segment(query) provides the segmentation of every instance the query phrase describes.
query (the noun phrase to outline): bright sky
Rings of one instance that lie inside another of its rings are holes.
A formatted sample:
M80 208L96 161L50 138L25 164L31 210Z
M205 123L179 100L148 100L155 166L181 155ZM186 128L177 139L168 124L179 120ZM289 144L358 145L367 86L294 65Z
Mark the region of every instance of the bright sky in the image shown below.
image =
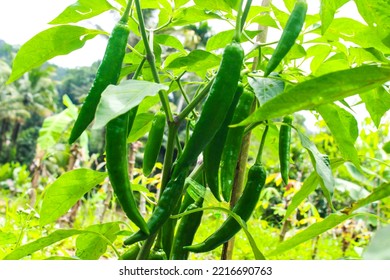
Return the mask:
M53 19L59 14L68 6L76 2L76 0L1 0L0 9L0 38L10 44L17 45L23 44L36 34L50 27L47 23ZM93 62L102 58L105 48L106 41L104 38L96 37L92 40L89 40L83 48L65 56L60 56L50 61L63 67L88 66ZM113 19L112 15L106 13L101 16L93 18L93 22L98 24L109 31L112 27ZM86 20L82 25L88 27L92 27Z

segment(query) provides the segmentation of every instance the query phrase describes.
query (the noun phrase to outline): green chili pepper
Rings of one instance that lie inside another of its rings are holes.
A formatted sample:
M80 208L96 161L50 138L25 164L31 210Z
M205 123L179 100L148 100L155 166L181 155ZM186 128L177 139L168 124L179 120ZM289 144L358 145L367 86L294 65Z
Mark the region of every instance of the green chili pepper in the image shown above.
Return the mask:
M307 4L305 0L297 0L290 16L283 31L280 39L277 46L270 59L266 67L264 75L266 77L275 69L290 50L294 44L302 29L305 20L307 9Z
M286 125L282 125L280 129L279 136L279 152L280 170L283 182L288 185L289 173L289 167L290 151L291 135L291 131L292 117L291 116L287 116L283 118L283 123L287 124Z
M181 156L179 158L174 172L180 173L194 163L199 155L213 138L222 124L227 114L234 97L240 77L240 71L242 66L244 55L243 49L239 43L233 42L224 49L221 63L215 79L211 87L209 95L204 104L202 111L193 131L192 135L186 145ZM176 177L175 173L172 177Z
M165 250L159 249L157 250L151 250L149 255L148 260L167 260L167 256L165 252L163 251Z
M119 260L136 260L137 258L138 253L139 253L141 248L140 247L138 243L136 244L135 244L127 251L120 256Z
M133 195L128 173L128 147L127 140L129 116L127 112L112 120L107 124L106 133L106 165L110 181L119 202L127 216L133 222L146 234L148 234L148 228L144 220L139 211Z
M243 193L233 208L232 211L236 214L241 217L242 220L247 221L250 217L255 208L266 179L266 172L263 166L256 163L249 169L247 181ZM210 251L216 248L231 239L241 228L238 222L233 217L229 216L217 231L216 231L209 237L206 240L199 244L189 246L185 246L183 249L194 252L203 252Z
M242 140L243 139L245 127L240 125L239 127L229 128L226 139L226 142L222 153L220 165L221 165L220 176L221 187L222 191L222 195L225 201L230 201L235 174L237 164L240 152ZM232 124L236 124L240 122L249 116L253 102L254 98L254 94L246 89L240 98L236 109L235 109L232 121Z
M148 228L151 235L156 233L163 225L169 218L179 201L182 195L185 180L187 173L187 169L179 174L177 178L172 178L168 183L164 190L152 215L149 219L147 223ZM123 242L126 245L130 245L136 242L144 240L149 236L142 231L138 231Z
M70 135L69 142L71 144L78 139L94 118L97 106L100 101L102 92L111 84L117 84L122 67L122 63L124 58L130 30L127 24L128 21L129 9L127 9L123 16L115 26L109 38L104 56L98 70L92 86L79 113Z
M193 241L196 232L200 225L203 214L203 211L199 211L182 217L181 219L175 235L173 244L171 252L171 259L176 260L188 260L189 251L182 248L185 246L191 245ZM201 198L195 203L191 204L187 207L186 211L190 211L196 209L201 208L203 203L203 198Z
M218 201L221 201L219 190L219 170L221 158L224 146L225 146L226 138L233 116L235 110L241 95L243 91L243 86L239 85L237 89L232 103L222 125L218 131L209 144L208 144L203 152L203 162L207 185L214 196Z
M166 116L164 112L160 111L156 113L156 114L153 120L151 129L149 133L148 139L145 147L143 161L143 172L145 176L149 175L153 169L158 157L160 150L163 138L166 121Z

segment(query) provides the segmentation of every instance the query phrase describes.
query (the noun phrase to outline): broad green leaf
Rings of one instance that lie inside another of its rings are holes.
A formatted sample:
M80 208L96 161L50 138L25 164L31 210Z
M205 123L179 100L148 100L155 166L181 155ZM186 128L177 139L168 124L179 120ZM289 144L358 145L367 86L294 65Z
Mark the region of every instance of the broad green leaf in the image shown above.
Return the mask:
M346 70L350 68L350 63L349 65L348 57L343 53L338 53L326 60L319 66L314 74L316 76L321 76L330 73L343 70Z
M355 0L358 10L360 14L369 25L373 27L377 27L387 33L390 29L390 1L386 0Z
M182 52L186 52L185 51L183 44L180 41L180 40L173 36L166 34L156 34L154 38L154 42L159 44L173 48L178 50Z
M334 104L325 104L317 107L316 109L320 114L326 123L331 132L335 139L339 147L340 152L344 159L352 162L356 167L360 168L360 163L358 154L356 149L354 145L356 140L358 136L358 125L356 120L352 114L340 107Z
M350 0L322 0L321 2L320 11L321 21L322 25L321 26L322 34L324 34L332 22L334 18L336 11L346 3Z
M231 13L231 8L226 0L211 1L207 0L194 0L194 2L197 6L202 8L206 10L214 10L228 12L226 13Z
M327 58L331 51L331 46L327 45L318 44L308 48L306 55L307 58L313 57L313 58L310 64L310 70L314 73L315 73L325 60Z
M178 26L182 26L196 23L212 19L221 19L221 18L218 14L208 11L206 11L196 6L190 6L192 7L181 8L176 10L173 17L172 22L173 25Z
M354 43L364 48L375 48L380 51L384 53L390 53L390 45L383 41L389 33L383 34L379 28L373 28L366 25L360 22L350 18L338 18L333 20L332 24L329 27L324 35L324 38L330 41L339 41L340 38L348 42Z
M174 0L175 6L175 8L179 8L181 7L190 1L191 0Z
M71 109L66 109L58 114L45 118L45 119L39 132L39 136L37 140L37 144L39 148L43 150L47 150L57 144L62 137L64 137L64 133L72 122L76 119L75 118Z
M373 66L363 66L355 68L331 73L302 82L279 95L264 104L250 116L238 125L246 125L251 123L284 116L302 110L312 109L320 105L333 102L360 93L376 88L390 80L390 68Z
M154 114L150 113L140 113L142 114L137 114L137 115L134 121L131 131L127 140L129 142L134 142L141 138L142 137L147 133L150 131L153 119L154 118Z
M207 41L206 48L207 51L211 51L223 48L231 42L235 32L235 30L226 30L228 31L223 31L218 33L214 35ZM242 35L241 38L241 43L249 41L248 36L253 39L259 32L260 31L252 31L248 30L250 31L245 31L247 36L246 36Z
M97 260L106 252L108 243L107 241L100 236L92 233L86 233L78 236L76 240L76 256L84 260ZM99 233L104 236L113 243L117 236L116 234L120 229L118 222L112 222L103 224L93 225L86 228L87 231L91 231Z
M362 170L357 169L353 164L349 162L345 162L344 165L346 168L346 169L352 178L353 179L361 184L366 186L373 187L375 186L375 182L372 181L366 178L362 171Z
M383 145L383 149L386 153L390 154L390 141L388 142L387 142Z
M23 45L21 47L17 53L13 63L13 67L11 75L7 83L11 83L21 77L25 73L36 67L40 66L45 62L59 55L65 55L83 47L87 40L93 39L96 35L104 33L103 31L93 30L78 26L66 25L62 25L53 27L39 33L32 38Z
M190 52L187 56L179 57L171 61L165 68L172 69L179 69L197 73L200 76L204 76L208 69L218 66L220 63L221 58L209 52L202 50L195 50Z
M131 109L140 104L143 99L148 96L153 96L164 90L168 90L168 86L152 82L136 80L127 80L117 85L110 85L103 91L100 102L97 108L94 128L96 129L104 127L109 121L127 112Z
M289 250L306 241L310 240L315 237L331 229L340 224L346 220L352 217L352 215L346 215L337 213L333 213L320 222L318 222L310 226L289 239L281 243L275 250L270 253L270 255L277 255L285 251Z
M107 0L78 0L77 2L69 6L58 16L48 24L60 24L75 23L87 19L91 18L111 9L114 7L108 3Z
M365 106L377 128L379 128L381 120L385 113L389 111L390 107L390 94L385 88L381 86L368 92L360 94L361 98L365 104Z
M295 209L297 209L300 204L316 189L319 183L319 179L317 174L316 172L312 172L309 177L305 179L304 183L301 187L299 191L294 195L291 201L291 202L287 208L286 213L283 220L286 220L292 213Z
M12 233L8 232L4 232L0 231L0 245L2 245L13 244L17 242L17 240L16 236Z
M83 230L79 230L71 229L69 230L65 229L61 229L52 233L45 237L40 238L30 243L18 247L13 251L2 259L7 260L17 260L22 258L42 249L55 243L75 235L77 235L85 232Z
M99 172L89 169L76 169L63 174L47 188L44 196L40 213L40 225L42 226L55 221L64 214L86 193L98 184L102 183L107 176L106 172Z
M355 201L356 201L365 197L367 197L370 193L363 187L349 181L338 178L337 177L335 181L336 183L335 188L338 192L342 193L346 193Z
M269 13L262 13L260 14L259 14L251 20L252 23L256 23L262 26L266 26L271 27L277 29L279 28L275 21L270 15Z
M372 62L376 63L380 63L384 60L380 58L368 50L366 49L354 47L350 47L349 49L349 53L348 58L350 65L355 64L358 66Z
M75 258L62 256L53 256L45 259L46 260L79 260L79 258Z
M386 227L381 228L376 231L365 251L363 253L363 259L368 260L390 260L390 226L386 226Z
M382 185L374 190L371 194L364 198L352 204L352 206L348 213L350 213L361 207L390 196L390 184L388 183Z
M285 84L282 80L274 79L272 77L278 75L275 73L271 73L270 76L271 78L267 77L268 78L260 77L248 77L248 81L261 105L262 104L264 104L276 96L280 94L284 91Z
M320 177L319 179L317 172L313 172L305 179L304 183L301 188L293 197L286 211L286 212L284 219L285 221L299 205L316 189L320 182ZM331 164L332 169L334 169L338 167L345 162L344 161L344 160L337 159L332 161Z
M335 183L330 164L328 156L320 153L314 143L310 141L310 139L299 131L297 130L302 146L308 151L313 165L315 170L319 177L319 181L321 185L323 192L329 203L332 207L332 196L334 191L334 187Z
M337 213L331 214L322 221L314 224L310 226L306 229L300 232L289 239L280 244L275 250L270 253L270 256L277 255L293 248L298 245L315 237L331 229L340 224L346 220L352 217L352 215L345 215Z

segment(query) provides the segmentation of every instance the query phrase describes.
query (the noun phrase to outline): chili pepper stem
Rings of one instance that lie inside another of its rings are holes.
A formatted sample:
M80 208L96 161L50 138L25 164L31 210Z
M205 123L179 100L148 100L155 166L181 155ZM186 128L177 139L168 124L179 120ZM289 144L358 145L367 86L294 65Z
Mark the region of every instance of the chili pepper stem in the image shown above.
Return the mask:
M127 24L129 17L130 12L133 1L134 0L129 0L127 4L124 12L120 20L120 22L125 23L123 24Z
M233 40L237 42L240 42L241 38L242 28L241 20L243 12L242 9L243 5L245 0L241 0L239 6L236 21L236 27L234 36Z

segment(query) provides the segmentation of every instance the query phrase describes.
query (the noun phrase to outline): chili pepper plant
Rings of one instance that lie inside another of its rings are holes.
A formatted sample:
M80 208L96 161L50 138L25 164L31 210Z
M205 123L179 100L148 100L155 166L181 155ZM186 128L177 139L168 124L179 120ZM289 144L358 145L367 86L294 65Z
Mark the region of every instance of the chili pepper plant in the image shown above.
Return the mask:
M293 0L274 3L246 0L218 1L141 0L79 1L67 8L50 23L51 27L37 34L22 46L16 56L8 83L14 82L27 72L55 56L68 54L83 47L86 42L100 35L108 36L108 42L93 84L64 134L69 145L79 145L92 129L105 129L104 169L79 168L65 173L46 188L35 206L39 214L39 226L44 228L62 216L86 193L108 179L114 191L114 199L126 215L127 220L98 224L82 229L57 229L34 241L15 247L4 259L20 259L64 239L77 235L75 259L98 259L108 250L112 250L118 259L188 259L195 253L199 259L206 251L221 250L222 259L231 259L234 254L234 237L240 231L245 233L255 259L272 258L357 216L374 215L361 209L390 195L390 186L386 178L377 178L375 185L364 186L369 195L354 201L345 208L334 205L338 169L350 163L361 176L367 176L365 165L375 161L381 168L390 164L379 152L376 158L362 158L356 147L359 131L354 108L357 103L364 103L377 128L390 107L389 94L390 69L389 62L388 23L380 14L390 9L374 9L375 5L389 5L373 0L368 8L363 1L354 1L367 26L351 18L336 18L335 13L349 1L317 1ZM304 184L288 202L282 222L286 222L312 192L320 191L326 199L327 212L322 218L270 249L261 237L253 235L247 225L261 203L260 199L274 173L286 189L299 179ZM145 200L147 186L138 187L129 174L129 144L137 140L144 141L145 147L140 170L145 178L161 172L157 192ZM315 116L325 122L337 145L338 155L332 158L313 142L302 124L296 121L302 114ZM295 164L292 157L291 137L296 137L305 151L305 159L312 165L309 175L300 179L289 171ZM119 19L111 32L82 27L80 21L113 11ZM206 25L224 25L227 29L209 36L199 33L206 42L185 46L180 34L184 30L201 30ZM205 213L222 212L225 220L206 238L201 239L197 236L209 217ZM275 172L270 165L272 156L278 160L280 169ZM151 23L145 15L154 16L155 22ZM371 17L369 8L379 14ZM140 211L141 199L146 206Z

